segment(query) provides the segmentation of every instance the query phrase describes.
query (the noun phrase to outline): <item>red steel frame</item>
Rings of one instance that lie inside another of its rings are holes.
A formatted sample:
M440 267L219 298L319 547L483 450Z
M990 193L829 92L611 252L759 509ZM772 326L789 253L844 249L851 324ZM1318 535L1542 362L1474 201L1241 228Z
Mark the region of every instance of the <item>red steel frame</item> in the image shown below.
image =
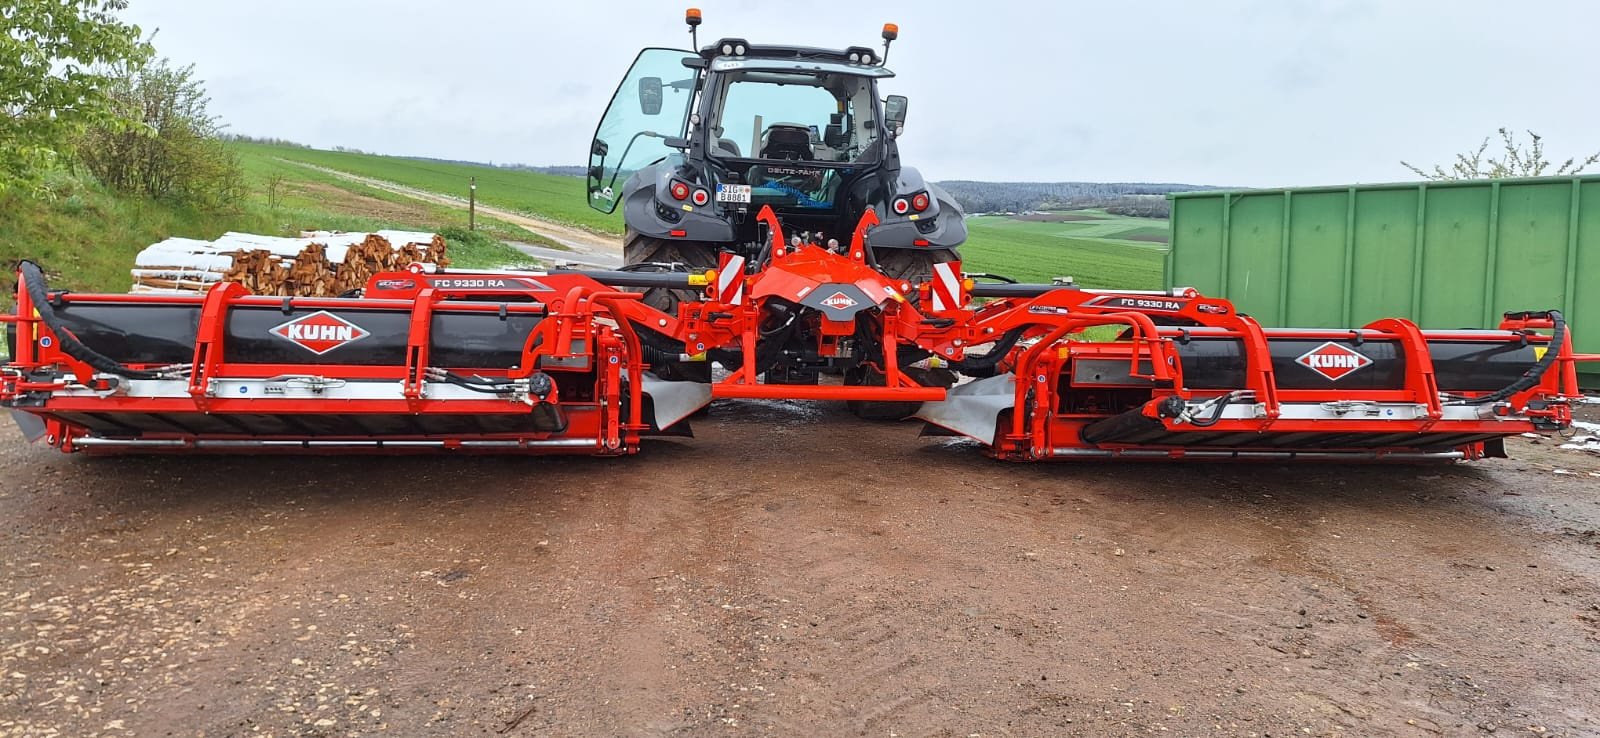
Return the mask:
M524 344L520 370L482 370L482 376L525 379L543 362L545 372L573 371L593 382L592 400L546 397L567 412L572 423L562 433L387 438L390 443L429 440L446 449L608 454L633 453L648 425L642 417L642 382L625 380L646 370L636 325L681 341L690 355L723 348L742 352L743 366L712 386L712 397L926 402L946 399L945 388L922 386L898 364L898 350L882 351L882 386L766 384L756 372L756 349L769 300L795 301L828 285L852 285L881 302L849 321L836 321L817 311L814 316L819 355L840 355L842 339L856 335L856 320L868 320L885 347L915 346L942 360L961 361L970 347L987 345L1014 331L1024 336L999 365L1016 375L1012 414L989 442L994 456L1023 461L1073 456L1072 449L1094 448L1097 454L1185 457L1186 448L1084 443L1077 435L1083 426L1103 416L1063 414L1061 377L1077 359L1127 360L1130 376L1149 380L1152 401L1171 396L1192 404L1229 392L1186 390L1176 343L1192 325L1241 343L1245 360L1245 391L1256 410L1250 419L1224 418L1205 431L1256 433L1342 432L1379 434L1441 432L1509 435L1570 422L1570 401L1579 396L1575 363L1598 358L1573 353L1568 335L1553 366L1537 385L1507 398L1493 418L1446 418L1423 332L1404 318L1379 320L1359 330L1365 340L1398 342L1406 363L1405 385L1397 389L1330 392L1280 389L1274 378L1269 339L1322 338L1350 331L1266 329L1224 300L1197 295L1056 289L1031 297L997 299L975 305L970 280L913 285L890 279L872 268L866 239L877 218L869 211L841 254L813 244L790 244L770 207L758 214L770 234L770 263L748 272L740 258L723 255L722 270L691 278L704 289L704 300L682 304L672 316L583 274L499 275L505 286L491 289L448 287L420 271L373 276L363 299L252 297L239 284L221 283L202 296L65 294L65 303L200 304L201 315L186 399L61 392L70 386L105 387L105 379L43 338L50 335L19 281L17 315L0 317L19 328L17 355L0 378L0 402L31 392L53 393L44 407L29 410L46 419L51 443L71 452L87 432L56 417L60 413L261 413L263 400L215 396L212 383L220 379L269 378L290 374L401 382L402 398L375 400L272 399L273 412L292 414L507 414L527 412L527 406L497 398L439 400L427 396L431 316L437 311L536 313L546 317ZM233 364L222 361L227 312L242 306L283 306L286 301L296 309L385 309L411 312L404 366ZM1409 403L1425 410L1411 420L1283 418L1286 404L1338 402ZM1502 332L1429 333L1431 338L1483 340L1488 336L1548 345L1553 324L1547 317L1519 317L1501 323ZM1099 343L1074 340L1082 330L1104 324L1124 327L1122 340ZM73 377L50 382L29 381L29 370L55 365ZM1144 413L1176 433L1200 429L1157 414L1151 401ZM199 439L174 434L154 436L177 449L194 448ZM1458 449L1465 459L1483 456L1482 443ZM240 435L217 440L300 440ZM536 302L493 302L507 296Z

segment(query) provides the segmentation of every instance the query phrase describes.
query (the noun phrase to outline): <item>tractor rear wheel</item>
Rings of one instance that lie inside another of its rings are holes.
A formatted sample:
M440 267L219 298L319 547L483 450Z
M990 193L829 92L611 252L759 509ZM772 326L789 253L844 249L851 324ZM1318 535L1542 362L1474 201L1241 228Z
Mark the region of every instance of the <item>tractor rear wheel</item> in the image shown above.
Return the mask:
M638 271L671 271L671 264L679 264L684 271L701 272L718 266L718 247L712 243L685 241L672 241L646 236L628 227L626 231L624 246L624 261L627 268ZM700 292L691 289L678 290L662 288L651 288L643 291L642 302L675 317L680 303L694 301L700 298ZM693 362L675 362L653 366L652 371L662 379L707 382L711 381L711 363L707 361Z
M624 263L627 268L640 271L669 271L669 264L680 264L685 271L698 272L716 268L718 264L718 247L711 243L687 241L672 241L646 236L628 227L625 234L624 251ZM664 312L676 315L678 303L696 300L700 296L696 290L674 290L662 288L646 289L642 301ZM659 264L663 265L654 269L639 265Z
M849 400L847 405L851 413L863 419L872 420L902 420L916 413L920 408L921 402L911 402ZM947 369L923 369L908 367L901 371L922 386L937 386L948 388L956 382L956 376ZM883 374L871 366L862 365L846 371L844 383L848 386L885 386L886 382Z
M909 302L915 306L919 300L916 286L932 279L934 264L958 261L959 256L954 250L917 248L913 249L882 249L874 252L879 272L890 278L911 286L905 293ZM851 412L861 418L875 420L901 420L913 414L920 408L920 402L851 401L847 404ZM924 386L942 386L947 388L954 384L955 376L947 370L926 370L907 367L902 371ZM859 366L846 372L844 379L846 385L865 386L883 386L886 380L881 373L869 366Z
M959 260L959 255L954 250L921 248L913 249L894 248L874 251L879 271L887 277L915 286L932 279L934 264L951 262ZM914 291L908 291L907 297L915 301L916 296Z

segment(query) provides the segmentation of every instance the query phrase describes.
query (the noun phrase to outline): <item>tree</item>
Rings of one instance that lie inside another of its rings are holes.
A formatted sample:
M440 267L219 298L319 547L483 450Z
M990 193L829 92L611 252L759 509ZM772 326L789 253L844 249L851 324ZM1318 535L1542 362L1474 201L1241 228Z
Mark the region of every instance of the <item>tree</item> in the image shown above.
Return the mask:
M0 190L33 185L69 150L73 137L90 125L117 125L125 123L104 93L111 80L104 71L107 66L140 61L150 54L149 45L141 40L139 27L118 21L115 13L125 8L128 0L6 0L0 3Z
M164 58L118 67L106 94L136 122L135 126L96 125L87 129L78 147L80 161L102 184L122 192L175 201L213 211L235 204L242 194L242 173L236 157L221 138L222 127L208 111L209 100L200 81L194 77L193 66L174 67Z
M1438 164L1428 171L1404 161L1400 163L1422 178L1433 180L1451 180L1542 176L1548 171L1552 163L1545 158L1543 138L1531 130L1526 131L1531 141L1525 145L1516 141L1515 134L1505 127L1497 130L1503 149L1501 158L1484 158L1492 137L1486 137L1477 149L1469 153L1458 154L1448 170ZM1580 174L1587 166L1600 162L1600 151L1579 162L1576 157L1568 158L1549 174L1555 176Z

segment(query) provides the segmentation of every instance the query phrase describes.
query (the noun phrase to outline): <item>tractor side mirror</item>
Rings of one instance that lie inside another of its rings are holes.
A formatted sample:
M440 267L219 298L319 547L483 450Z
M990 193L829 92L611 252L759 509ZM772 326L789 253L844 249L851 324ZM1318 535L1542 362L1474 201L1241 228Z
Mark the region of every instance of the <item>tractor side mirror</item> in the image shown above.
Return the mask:
M885 117L891 130L898 132L903 129L907 113L908 100L905 96L897 95L889 95L885 101Z
M660 77L644 77L639 80L638 96L642 114L653 116L660 113L663 105L663 85Z

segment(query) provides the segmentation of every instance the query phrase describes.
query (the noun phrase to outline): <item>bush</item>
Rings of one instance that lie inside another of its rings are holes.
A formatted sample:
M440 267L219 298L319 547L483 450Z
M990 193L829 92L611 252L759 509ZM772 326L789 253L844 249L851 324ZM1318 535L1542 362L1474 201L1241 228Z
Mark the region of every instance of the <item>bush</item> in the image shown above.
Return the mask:
M104 91L111 79L97 70L104 66L136 62L148 56L149 46L141 41L139 27L121 22L115 15L126 7L126 0L9 0L0 3L0 194L12 189L32 190L61 162L73 139L89 125L111 126L123 123Z
M79 159L90 172L105 185L117 191L168 200L210 212L236 206L244 194L243 172L234 153L221 139L221 126L207 111L209 100L191 67L173 68L166 59L120 68L108 93L139 125L129 128L103 126L90 128L79 144Z

